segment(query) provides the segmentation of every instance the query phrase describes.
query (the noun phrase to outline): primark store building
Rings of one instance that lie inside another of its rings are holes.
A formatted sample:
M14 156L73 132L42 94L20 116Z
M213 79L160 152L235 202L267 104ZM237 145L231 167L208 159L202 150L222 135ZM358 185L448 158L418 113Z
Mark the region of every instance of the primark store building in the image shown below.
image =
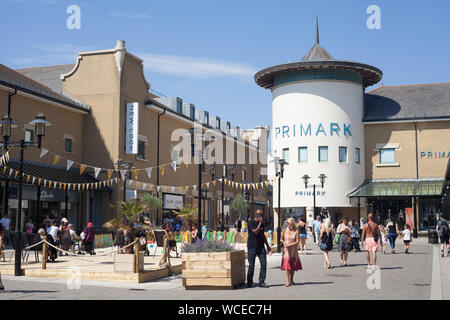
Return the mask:
M273 128L272 133L272 157L269 161L269 176L275 177L280 168L276 159L286 160L281 181L281 221L290 216L314 216L314 200L317 212L324 211L335 221L342 217L366 218L368 213L373 213L379 222L385 222L389 217L410 224L416 232L424 231L435 224L436 217L442 209L442 190L446 189L445 180L447 164L450 158L450 83L437 83L393 86L381 86L371 91L367 89L382 80L382 71L376 67L362 63L336 59L320 45L317 33L315 46L298 62L279 65L262 70L255 75L257 85L272 91ZM278 206L278 181L273 188L273 208ZM326 177L323 187L318 177L323 173ZM305 175L310 177L306 188L304 179ZM313 184L317 187L313 198Z

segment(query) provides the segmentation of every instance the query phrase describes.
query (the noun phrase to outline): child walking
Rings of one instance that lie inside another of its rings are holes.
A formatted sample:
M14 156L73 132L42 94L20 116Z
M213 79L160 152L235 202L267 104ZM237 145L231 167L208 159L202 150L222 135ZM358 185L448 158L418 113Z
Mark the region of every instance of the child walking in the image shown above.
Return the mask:
M402 233L402 235L404 242L405 249L405 253L408 254L410 243L412 241L411 237L411 233L409 224L407 224L406 223L405 228Z

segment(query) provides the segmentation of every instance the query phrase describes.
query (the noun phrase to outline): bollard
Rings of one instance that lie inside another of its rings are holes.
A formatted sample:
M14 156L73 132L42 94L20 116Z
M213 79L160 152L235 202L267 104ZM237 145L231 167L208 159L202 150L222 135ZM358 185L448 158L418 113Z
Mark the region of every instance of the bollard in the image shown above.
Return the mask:
M46 270L47 254L47 244L45 241L43 244L43 249L42 266L42 270Z
M135 260L134 269L134 273L138 273L139 271L139 242L137 241L134 246L135 246L135 257L134 262Z

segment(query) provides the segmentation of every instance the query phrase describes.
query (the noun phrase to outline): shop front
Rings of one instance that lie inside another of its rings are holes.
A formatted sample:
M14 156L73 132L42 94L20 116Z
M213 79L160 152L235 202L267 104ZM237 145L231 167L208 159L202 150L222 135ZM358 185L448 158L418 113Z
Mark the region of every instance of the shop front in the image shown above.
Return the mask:
M367 181L359 188L350 195L350 198L355 198L366 199L368 213L372 213L377 222L386 224L389 219L396 221L401 231L406 223L418 231L425 231L436 225L436 218L439 214L441 209L440 196L444 179L421 179L415 180L409 179L407 180L397 180Z

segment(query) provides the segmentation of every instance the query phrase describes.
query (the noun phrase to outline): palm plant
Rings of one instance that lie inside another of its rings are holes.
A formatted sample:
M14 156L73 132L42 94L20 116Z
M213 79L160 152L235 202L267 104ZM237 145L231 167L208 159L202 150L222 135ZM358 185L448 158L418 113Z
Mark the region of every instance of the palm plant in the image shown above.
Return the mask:
M149 211L153 214L156 210L161 209L162 209L162 204L163 204L161 196L158 197L153 195L149 193L145 193L142 197L141 200L146 206L148 211Z
M172 210L174 211L172 212L178 216L176 217L183 220L182 230L184 231L189 230L191 230L190 229L194 223L196 221L198 212L198 208L194 207L190 205L186 204L182 206L184 207L179 208L179 211Z
M125 201L120 201L116 208L120 214L119 216L108 221L103 224L103 228L110 230L126 230L129 237L129 242L133 241L138 231L135 224L140 222L140 218L142 214L148 210L148 208L145 204L140 201L136 199ZM153 229L151 225L145 222L141 222L141 227L145 230L146 234L148 234L154 238Z

